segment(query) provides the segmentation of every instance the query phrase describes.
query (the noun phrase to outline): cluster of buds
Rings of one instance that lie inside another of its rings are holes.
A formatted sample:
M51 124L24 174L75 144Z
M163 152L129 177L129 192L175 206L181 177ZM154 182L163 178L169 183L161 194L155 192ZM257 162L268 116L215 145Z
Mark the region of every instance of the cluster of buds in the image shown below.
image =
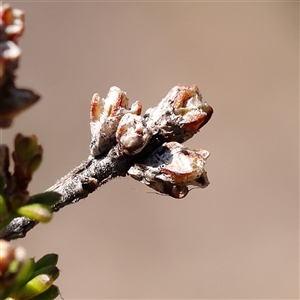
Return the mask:
M5 128L10 126L14 117L21 112L35 103L40 97L30 90L26 89L20 89L16 88L14 82L16 69L17 69L21 51L18 45L18 41L24 30L24 11L17 9L13 9L7 4L0 5L0 128Z
M147 109L144 116L146 118L148 127L152 128L154 134L159 135L165 141L176 141L180 143L184 142L189 139L195 134L208 122L213 112L213 110L209 104L202 100L202 96L197 86L186 87L182 85L177 85L170 90L166 97L162 99L160 103L156 107Z
M128 111L128 99L125 93L115 87L111 88L106 99L100 99L97 93L93 96L91 106L91 123L92 141L90 147L92 156L96 157L116 146L117 153L129 156L138 155L133 166L129 169L128 174L135 179L158 191L180 199L185 197L189 191L188 186L192 185L204 188L209 184L204 166L210 152L200 149L190 150L181 144L193 136L211 117L213 110L208 103L204 102L197 86L185 87L177 84L156 107L148 109L141 117L141 104L136 101Z
M32 258L27 259L26 256L25 250L21 247L14 248L10 243L4 240L0 240L0 299L55 299L59 294L59 290L57 286L53 285L53 282L59 277L59 270L56 265L59 257L55 254L48 254L36 261Z
M93 95L91 103L90 116L90 127L91 131L92 139L90 146L90 154L94 157L100 156L106 153L110 148L116 144L116 132L120 121L124 115L129 114L140 115L141 111L141 105L138 101L133 104L129 110L128 107L128 99L126 93L122 91L117 87L113 86L115 87L111 87L106 98L105 99L101 98L97 93Z
M128 174L133 178L143 183L161 193L170 195L175 198L182 199L189 193L188 185L199 186L197 187L205 188L209 183L204 167L209 154L208 150L196 149L191 150L185 147L181 144L176 142L169 142L163 144L141 163L137 163L129 169Z
M24 11L17 9L13 9L7 4L5 4L0 7L0 63L0 81L3 85L3 78L5 71L9 71L13 72L17 67L19 56L20 58L21 51L17 44L19 38L22 34L24 30Z
M152 132L150 128L148 128L145 119L139 115L127 114L122 117L118 126L116 135L116 139L119 145L120 150L124 152L125 154L130 155L134 155L142 151L147 144L150 140L152 136Z
M59 194L55 192L46 192L32 196L30 196L27 190L28 185L32 178L33 173L37 170L42 160L42 149L37 140L36 136L25 136L18 134L15 139L15 149L12 155L14 162L14 172L12 175L9 170L9 152L7 146L3 145L0 145L0 224L0 228L4 228L12 219L18 216L24 216L39 222L49 222L52 217L52 213L51 206L57 202L60 198Z

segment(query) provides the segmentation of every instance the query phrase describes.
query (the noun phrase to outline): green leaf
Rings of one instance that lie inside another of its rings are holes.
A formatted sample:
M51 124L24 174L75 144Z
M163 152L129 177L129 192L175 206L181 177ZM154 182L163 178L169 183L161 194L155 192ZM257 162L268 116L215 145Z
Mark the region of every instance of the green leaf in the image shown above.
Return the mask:
M50 221L52 218L52 211L50 207L49 206L37 203L33 203L33 204L26 205L21 207L17 209L17 213L20 215L33 219L37 221L45 223Z
M36 271L45 267L53 265L55 266L57 264L58 260L58 255L54 253L49 253L51 254L47 254L42 257L36 262L35 263L34 267L34 271Z
M34 260L33 258L29 258L29 259L25 261L17 275L15 280L14 287L17 288L21 287L22 286L28 281L32 274L34 270Z
M52 276L54 282L59 276L60 271L59 270L56 265L48 265L48 266L41 268L36 271L32 274L32 278L36 277L37 276L42 274L46 274Z
M12 284L12 285L5 290L5 294L4 298L13 293L15 294L24 284L28 281L32 274L34 269L34 262L33 258L29 259L23 263L19 261L15 260L10 264L9 268L9 272L12 273L17 273L13 283Z
M27 300L38 295L39 295L48 289L49 289L53 282L53 280L52 276L46 274L42 274L35 277L26 283L16 294L15 298L19 300Z
M55 285L51 285L51 287L44 292L35 297L31 298L31 300L52 300L59 296L60 292L58 287Z
M31 197L28 203L28 204L35 203L45 204L46 205L51 206L55 204L60 200L61 196L59 193L53 191L50 191L41 193L31 196Z

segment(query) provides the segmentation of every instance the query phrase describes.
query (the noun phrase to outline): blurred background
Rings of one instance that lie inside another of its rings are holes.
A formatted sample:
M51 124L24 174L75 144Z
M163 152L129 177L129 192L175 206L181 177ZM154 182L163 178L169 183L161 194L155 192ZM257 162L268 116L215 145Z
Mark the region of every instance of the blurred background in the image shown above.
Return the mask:
M13 243L26 247L29 256L38 258L47 253L58 252L61 274L57 282L64 299L223 299L299 299L299 2L51 2L18 2L11 5L26 12L26 31L20 42L22 53L17 82L18 86L31 88L43 96L41 101L16 119L12 128L2 131L2 142L11 145L16 132L37 135L44 149L44 159L30 186L31 194L43 191L89 156L89 106L92 95L97 92L104 98L110 87L115 85L126 91L131 103L139 99L143 104L143 110L156 105L178 82L187 86L198 84L204 98L214 109L214 115L200 133L186 143L189 147L206 149L212 152L206 167L211 184L205 189L193 189L183 201L160 195L128 177L113 180L79 203L63 208L48 225L41 224L28 233L26 238Z

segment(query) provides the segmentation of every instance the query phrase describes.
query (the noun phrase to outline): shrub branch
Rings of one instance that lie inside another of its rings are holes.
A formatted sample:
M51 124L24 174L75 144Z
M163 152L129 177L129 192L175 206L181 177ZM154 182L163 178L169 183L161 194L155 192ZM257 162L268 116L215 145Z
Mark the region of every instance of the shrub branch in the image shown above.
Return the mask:
M197 86L185 87L177 84L156 107L148 109L141 117L141 103L135 102L129 110L127 94L116 87L112 87L105 99L100 98L98 94L94 95L91 102L90 122L92 137L90 147L90 154L87 160L83 162L54 184L46 191L55 191L61 195L61 199L51 207L54 212L68 205L85 198L99 187L115 177L128 175L161 193L167 194L175 198L184 198L189 192L188 186L192 185L205 188L209 183L204 166L210 152L200 149L188 149L181 144L197 133L201 127L207 123L213 112L208 103L203 101ZM39 223L25 217L16 218L0 232L0 237L9 240L25 237L26 233Z

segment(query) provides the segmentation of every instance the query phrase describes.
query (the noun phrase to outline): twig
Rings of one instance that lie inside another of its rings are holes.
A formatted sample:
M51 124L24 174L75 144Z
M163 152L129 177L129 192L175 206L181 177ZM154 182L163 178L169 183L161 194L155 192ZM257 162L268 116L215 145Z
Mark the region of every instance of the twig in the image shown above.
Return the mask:
M87 159L52 186L47 191L55 191L61 194L60 201L51 208L56 212L65 206L85 198L99 187L115 177L129 175L156 190L176 198L184 198L188 192L187 185L193 185L205 187L209 184L204 167L206 160L209 155L208 151L199 149L191 150L180 144L193 136L211 117L213 110L202 98L197 86L185 87L177 84L168 94L157 107L148 109L142 118L141 115L141 104L136 102L129 111L126 93L115 87L111 88L106 99L102 99L96 94L92 97L91 110L91 123L92 141L90 146L91 154ZM0 237L9 240L24 237L28 231L38 223L25 217L20 217L13 220L4 230L0 231Z

